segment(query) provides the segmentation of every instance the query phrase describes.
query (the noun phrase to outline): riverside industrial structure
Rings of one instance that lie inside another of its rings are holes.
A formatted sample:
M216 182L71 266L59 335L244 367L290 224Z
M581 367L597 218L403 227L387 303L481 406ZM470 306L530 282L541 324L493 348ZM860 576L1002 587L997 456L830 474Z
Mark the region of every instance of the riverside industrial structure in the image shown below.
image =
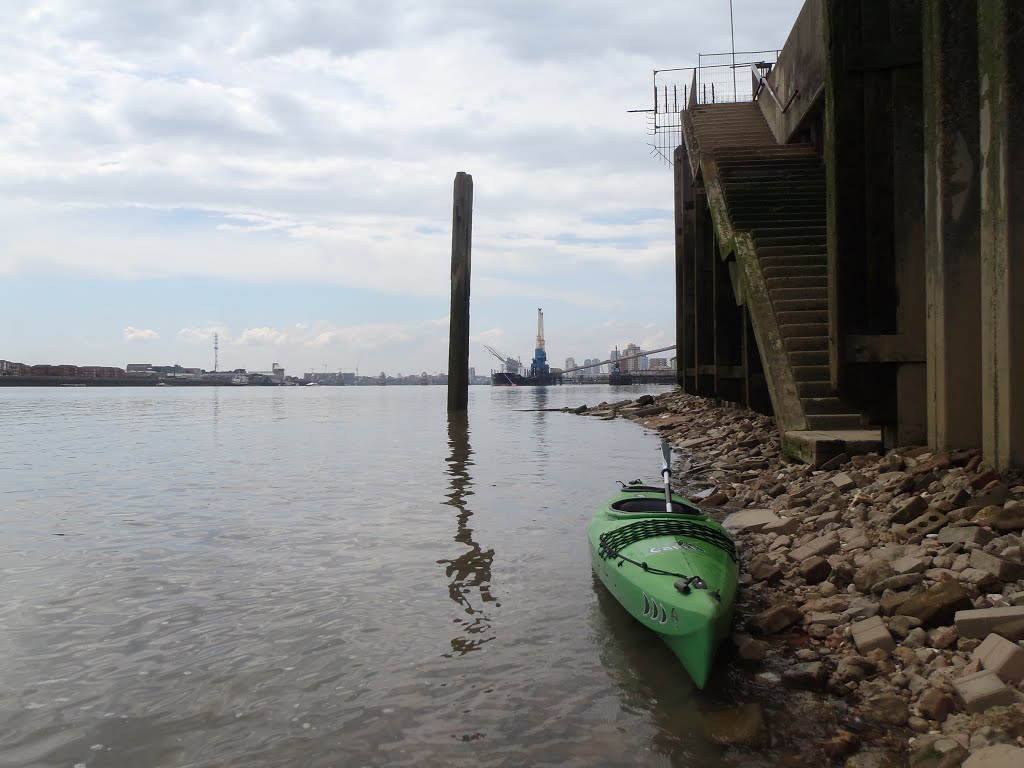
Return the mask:
M274 362L269 371L247 371L243 369L228 371L207 371L200 368L187 368L180 365L155 365L148 363L129 364L124 368L109 366L52 365L48 364L30 365L0 359L0 386L271 386L308 386L446 385L449 377L442 373L388 376L385 372L372 376L360 376L356 373L344 372L305 372L301 378L286 376L284 368ZM489 377L476 377L475 369L470 368L470 382L474 384L489 384Z
M1024 144L1019 139L1024 110L1024 48L1016 38L1024 27L1024 3L1001 0L807 0L781 52L734 57L749 68L698 66L671 88L655 73L654 133L666 142L675 177L678 382L687 392L741 403L774 413L787 451L812 462L882 447L926 443L934 449L981 448L986 461L997 468L1024 466L1024 253Z

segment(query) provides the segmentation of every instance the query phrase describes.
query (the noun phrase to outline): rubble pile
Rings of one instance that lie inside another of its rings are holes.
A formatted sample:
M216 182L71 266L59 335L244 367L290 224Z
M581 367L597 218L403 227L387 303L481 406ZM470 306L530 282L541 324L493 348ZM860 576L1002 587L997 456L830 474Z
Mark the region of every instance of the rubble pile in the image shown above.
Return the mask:
M999 474L984 465L977 449L937 454L924 447L895 448L884 455L838 456L818 470L785 457L772 418L719 405L675 390L658 396L572 409L573 413L601 418L629 417L669 439L677 451L672 480L735 533L742 555L741 600L737 607L735 648L738 658L754 666L782 656L778 682L786 687L848 702L847 719L875 727L857 736L842 729L822 748L827 757L853 766L894 764L923 768L1024 765L1024 478ZM893 734L902 734L900 749L893 749Z

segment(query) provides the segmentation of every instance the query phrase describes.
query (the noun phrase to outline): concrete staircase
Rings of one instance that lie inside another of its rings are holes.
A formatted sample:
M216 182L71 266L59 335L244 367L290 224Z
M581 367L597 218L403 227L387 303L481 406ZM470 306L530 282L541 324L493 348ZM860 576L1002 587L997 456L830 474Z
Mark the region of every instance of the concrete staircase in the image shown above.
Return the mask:
M724 105L708 105L691 110L688 141L691 159L695 148L704 181L718 184L727 210L712 212L718 221L727 216L734 242L753 243L754 255L736 245L738 259L755 259L770 303L770 312L761 307L751 317L773 327L754 330L760 339L781 339L785 354L769 357L776 365L788 363L789 369L774 378L795 384L797 403L775 404L777 413L803 414L804 430L824 431L859 430L865 426L861 414L837 398L830 385L829 354L825 167L809 145L777 145L756 102ZM792 395L792 386L777 387L772 401ZM711 208L722 203L709 195ZM791 424L801 420L789 418Z

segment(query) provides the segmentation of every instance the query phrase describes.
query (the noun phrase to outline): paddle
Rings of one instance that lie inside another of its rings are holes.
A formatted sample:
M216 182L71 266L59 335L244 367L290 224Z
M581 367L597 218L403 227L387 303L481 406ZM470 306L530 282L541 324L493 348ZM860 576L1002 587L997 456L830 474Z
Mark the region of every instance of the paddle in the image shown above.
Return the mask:
M663 460L662 475L665 486L666 502L666 512L671 513L673 512L671 497L670 474L671 452L671 444L666 440L662 440L661 447L662 445Z

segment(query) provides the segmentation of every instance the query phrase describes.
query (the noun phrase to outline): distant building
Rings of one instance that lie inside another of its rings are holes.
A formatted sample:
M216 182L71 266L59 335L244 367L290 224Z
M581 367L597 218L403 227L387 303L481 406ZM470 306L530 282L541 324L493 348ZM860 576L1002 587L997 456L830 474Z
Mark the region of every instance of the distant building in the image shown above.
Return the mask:
M630 372L640 370L640 363L637 357L630 359L624 360L620 367L621 372ZM642 351L639 346L631 342L625 349L622 356L626 358L637 355Z
M28 375L30 368L26 364L4 360L0 360L0 375Z
M127 364L126 369L127 373L146 372L152 370L152 364L148 363L140 364L136 363L134 364Z
M565 370L566 370L578 367L575 360L574 357L568 357L565 361L565 367L564 365Z
M655 358L650 358L649 365L650 370L665 370L669 369L668 358L663 358L653 357Z

